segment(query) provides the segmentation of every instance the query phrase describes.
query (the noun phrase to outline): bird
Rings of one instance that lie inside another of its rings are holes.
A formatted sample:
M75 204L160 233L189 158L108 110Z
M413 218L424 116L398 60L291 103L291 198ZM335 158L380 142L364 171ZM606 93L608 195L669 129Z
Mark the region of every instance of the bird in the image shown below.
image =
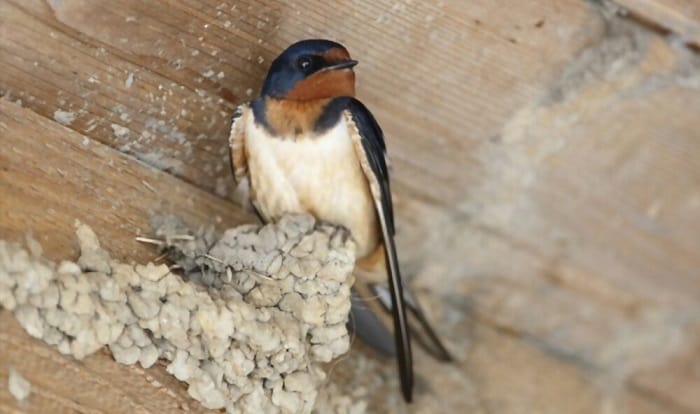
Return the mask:
M407 309L415 316L440 359L447 360L451 358L425 317L414 297L402 284L395 240L395 225L386 146L382 130L374 116L362 102L355 98L355 67L357 63L342 44L327 39L309 39L296 42L285 49L271 64L258 96L236 108L233 115L229 143L232 172L236 182L248 187L250 206L264 223L277 221L285 214L309 213L318 220L346 227L356 246L356 271L369 276L370 283L365 284L364 296L372 295L390 312L393 323L393 335L384 327L382 319L362 305L367 302L360 293L353 295L351 316L359 324L358 334L381 352L396 356L401 389L404 398L408 403L412 401L414 381L410 330ZM388 288L374 278L378 274L386 275Z

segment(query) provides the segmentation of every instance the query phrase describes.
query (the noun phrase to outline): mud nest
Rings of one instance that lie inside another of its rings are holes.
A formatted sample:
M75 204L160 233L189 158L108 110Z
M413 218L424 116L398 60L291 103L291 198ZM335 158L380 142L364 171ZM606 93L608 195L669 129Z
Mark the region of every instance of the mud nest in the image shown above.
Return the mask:
M344 229L317 223L309 216L289 216L278 223L262 226L243 226L227 230L220 239L211 231L194 231L172 218L158 218L154 238L141 240L157 244L177 264L170 267L164 264L132 265L113 260L100 245L95 233L87 225L75 224L82 254L77 263L66 261L57 264L41 258L40 249L30 244L28 251L17 244L0 241L0 306L11 311L29 334L55 347L62 353L81 359L107 345L117 362L151 367L158 359L168 360L167 371L188 385L188 393L208 408L247 413L285 413L312 412L318 401L323 412L362 412L363 404L353 403L348 397L318 396L327 379L322 365L348 351L350 342L346 326L350 305L350 288L353 282L354 246Z

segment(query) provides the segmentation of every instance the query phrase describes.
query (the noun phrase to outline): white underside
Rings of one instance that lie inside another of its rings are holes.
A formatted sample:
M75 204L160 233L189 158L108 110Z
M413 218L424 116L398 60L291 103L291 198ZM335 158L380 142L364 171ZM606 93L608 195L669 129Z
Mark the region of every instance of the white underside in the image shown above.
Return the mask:
M252 196L257 207L265 218L275 220L284 214L307 212L324 221L342 225L349 229L357 245L357 257L364 257L376 248L378 232L376 214L368 183L359 163L352 140L348 131L348 126L342 117L338 125L323 134L307 138L274 138L263 128L255 124L251 117L246 126L245 141Z

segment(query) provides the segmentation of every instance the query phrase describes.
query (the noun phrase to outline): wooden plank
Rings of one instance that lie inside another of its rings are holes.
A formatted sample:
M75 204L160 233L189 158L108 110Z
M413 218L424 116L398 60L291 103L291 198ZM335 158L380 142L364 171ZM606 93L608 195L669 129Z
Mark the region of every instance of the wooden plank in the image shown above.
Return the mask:
M693 51L668 44L664 38L627 28L587 50L538 99L516 113L495 139L478 147L472 154L484 168L452 215L447 213L440 226L433 220L433 236L424 245L451 245L448 251L432 251L421 274L427 286L436 272L453 275L442 280L446 290L466 279L463 275L495 275L522 284L543 282L555 275L569 286L614 299L623 309L630 302L660 302L676 306L690 306L700 294L700 258L694 253L700 243L700 222L697 217L700 200L697 183L700 178L696 114L700 106L696 57ZM469 268L446 266L455 251L470 252Z
M361 62L358 67L359 95L373 109L385 130L393 162L400 250L405 274L425 292L433 292L433 320L468 317L533 342L560 360L614 381L610 387L636 386L634 373L652 361L669 385L685 379L672 362L692 339L682 321L697 316L700 221L696 220L700 206L697 122L700 100L696 52L640 27L602 16L594 2L555 0L492 2L397 2L364 0L335 4L320 2L177 0L162 2L64 0L60 2L0 0L0 93L11 100L21 100L26 110L4 104L0 134L13 143L0 149L1 232L20 237L30 227L55 255L74 254L71 218L82 217L108 238L104 243L121 257L150 258L150 250L137 247L130 237L146 228L148 211L162 205L200 222L219 215L224 223L239 222L229 205L209 193L232 194L225 150L229 113L235 104L255 94L269 62L286 44L307 36L330 37L344 42ZM650 412L670 399L674 407L696 409L685 390L674 395L673 386L651 387L646 384L635 392L655 391L661 400L633 395L630 402ZM640 9L697 21L697 13L682 0L623 1ZM181 178L182 182L123 157L109 147L128 153ZM597 398L617 401L625 396L597 396L592 390L581 407L590 413ZM458 379L451 390L471 381L468 363L463 372L441 371ZM503 378L493 375L491 397L513 391L496 387ZM523 357L521 372L536 368L535 357ZM454 338L464 348L470 332L459 331ZM45 120L55 117L67 123L74 133ZM675 30L683 40L693 37L692 30ZM65 166L55 172L52 157Z
M130 261L142 261L153 259L155 254L151 246L145 246L135 241L134 236L149 234L149 216L155 212L176 213L193 224L230 226L252 220L236 206L163 172L148 166L13 103L0 99L0 132L3 144L0 148L0 231L2 238L22 239L29 231L41 242L50 258L59 259L77 256L77 244L73 231L73 221L79 220L93 227L105 248L112 253L114 258Z
M16 2L2 1L0 8L0 90L46 117L53 118L57 110L74 114L68 126L84 135L134 156L160 169L167 170L211 192L222 194L230 193L231 179L216 179L228 173L228 155L225 146L231 107L220 95L227 95L209 81L167 58L150 57L134 58L57 23L45 1ZM105 27L121 28L125 21L120 17L118 22L105 22ZM150 70L140 66L143 61L152 63ZM177 83L180 78L192 79L186 83ZM164 77L162 67L173 69L166 72ZM102 15L98 9L92 15Z
M225 153L228 115L233 105L254 96L272 58L290 43L305 37L329 37L345 43L360 63L358 67L358 95L371 107L385 130L392 160L399 243L405 267L415 274L433 253L425 238L471 196L466 190L475 186L487 166L473 156L479 147L496 135L514 112L537 96L582 49L602 38L605 23L594 7L577 0L544 0L511 3L508 8L494 2L473 2L467 9L460 1L404 3L365 1L337 4L318 1L267 2L169 1L167 5L133 0L103 1L69 0L59 2L0 0L0 91L46 117L53 117L57 109L78 114L69 127L86 136L150 162L210 192L230 197L232 184ZM130 88L126 86L130 74L135 74Z
M493 135L515 109L537 94L539 86L602 32L602 21L590 7L577 0L517 2L506 8L490 2L476 2L466 9L461 2L394 4L366 0L338 5L319 1L266 2L172 1L162 4L132 0L104 1L70 0L58 2L6 0L0 3L0 89L23 101L25 105L50 118L57 109L75 112L78 116L70 127L89 137L152 162L209 191L230 194L231 186L223 152L232 106L255 95L269 63L285 46L303 37L324 36L342 40L362 63L358 66L359 94L375 111L386 130L394 163L398 198L407 197L449 207L459 196L452 188L467 188L472 174L452 174L468 161L471 149L483 139ZM113 133L112 123L129 129L128 136ZM126 85L130 74L134 75L130 89Z
M158 364L144 370L139 365L129 366L117 364L105 350L80 361L62 355L39 340L29 337L8 311L0 311L0 349L0 384L0 412L7 413L119 413L200 413L211 412L189 397L185 386L165 371L165 366ZM16 370L31 383L31 393L26 402L20 403L10 394L6 385L10 367Z
M667 402L668 407L675 406L689 413L700 413L700 396L697 392L700 387L700 370L698 370L698 363L700 356L700 328L696 325L692 328L695 335L693 339L688 341L689 345L687 349L677 355L666 364L645 369L635 375L632 381L633 386L641 394L652 396L658 400Z
M433 224L433 236L426 241L426 246L442 246L428 250L416 282L425 289L444 292L443 301L457 305L467 296L474 317L530 340L557 356L586 370L608 388L624 389L627 382L636 393L629 401L649 409L660 405L678 413L698 412L690 392L673 384L696 384L690 373L677 369L677 357L686 362L698 352L693 347L696 339L687 321L700 319L697 301L700 290L700 259L696 253L700 240L700 169L696 112L700 109L696 52L669 43L663 38L627 24L611 28L611 35L582 54L535 101L515 113L496 138L478 147L473 155L485 167L461 204L439 224ZM635 372L654 366L645 388L636 388ZM611 405L621 404L619 395L605 396ZM657 373L664 376L664 383L651 388Z
M476 155L490 167L480 183L469 190L473 200L462 205L468 217L451 216L428 243L438 243L449 230L459 235L447 240L451 250L434 253L418 277L424 287L446 292L461 288L461 294L472 298L475 312L506 329L534 338L568 358L581 359L588 365L613 372L620 369L617 357L625 361L625 369L653 362L660 365L680 350L667 338L678 334L681 345L691 338L684 321L686 317L698 317L697 300L700 290L700 259L696 253L700 242L700 223L697 219L700 206L697 119L700 97L692 83L699 79L689 65L695 58L691 51L673 48L663 39L632 31L597 45L581 57L543 99L517 113L498 139ZM452 261L450 251L471 252L465 266L440 265ZM439 285L434 283L436 273L442 276Z
M685 42L700 46L700 3L692 0L615 0L615 2L626 8L629 12L665 29L678 36Z

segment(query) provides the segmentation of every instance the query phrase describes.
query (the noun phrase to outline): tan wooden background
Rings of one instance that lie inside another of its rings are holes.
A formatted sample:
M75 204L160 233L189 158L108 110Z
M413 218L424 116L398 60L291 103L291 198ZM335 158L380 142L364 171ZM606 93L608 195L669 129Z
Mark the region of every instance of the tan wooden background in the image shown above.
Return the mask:
M253 220L236 208L225 145L233 106L254 96L271 60L289 43L307 37L329 37L345 44L357 60L358 95L372 109L385 130L391 156L401 259L410 283L419 290L460 362L422 380L422 394L412 412L469 407L473 412L700 413L700 135L700 3L693 0L620 0L616 3L578 0L492 1L274 1L0 0L0 237L19 240L31 231L54 260L76 254L72 225L76 217L94 227L106 247L122 260L145 261L156 255L132 239L148 230L148 215L156 209L175 212L194 223L217 222L221 227ZM57 363L49 376L30 363L25 373L38 389L24 408L35 413L48 406L68 412L158 412L158 407L197 406L158 368L144 372L111 365L108 355L97 355L82 365L61 358L26 338L5 312L0 325L0 379L17 360L48 358ZM155 390L114 386L144 376L160 380ZM55 375L62 370L78 388L98 387L73 396ZM4 387L0 386L0 412L19 409ZM84 373L96 366L90 381L81 382L67 372ZM429 371L433 364L419 352L418 370ZM391 363L378 367L388 376Z

